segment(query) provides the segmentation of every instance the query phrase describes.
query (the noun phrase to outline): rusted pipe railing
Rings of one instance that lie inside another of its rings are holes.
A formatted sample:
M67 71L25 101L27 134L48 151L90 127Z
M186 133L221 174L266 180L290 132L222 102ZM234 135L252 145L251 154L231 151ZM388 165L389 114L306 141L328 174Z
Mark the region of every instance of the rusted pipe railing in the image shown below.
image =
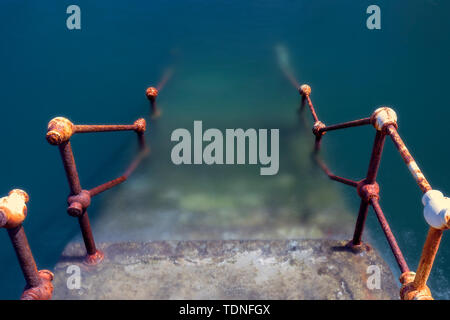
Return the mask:
M138 119L131 125L75 125L66 118L59 117L51 120L49 124L46 138L51 145L58 145L71 192L68 198L68 207L67 211L69 215L78 218L79 223L87 253L85 264L94 265L103 260L103 253L97 249L92 232L88 215L87 210L91 203L91 198L126 181L142 160L147 155L149 150L145 143L146 119ZM70 141L71 137L75 134L80 133L107 132L113 131L134 131L137 133L139 145L139 152L138 154L122 176L113 180L107 182L90 190L84 190L82 189Z
M78 219L87 254L84 261L87 265L94 265L103 261L104 255L96 246L87 211L93 197L114 187L126 181L148 154L150 150L145 142L146 119L139 119L130 125L75 125L68 119L61 117L56 117L49 122L46 137L47 141L52 145L58 146L71 193L68 198L68 214ZM135 131L138 138L139 150L138 154L121 176L89 190L84 190L81 185L70 140L74 134L101 132L112 132L115 131ZM27 240L22 224L26 216L28 196L24 191L16 189L10 192L9 196L0 199L0 227L6 228L16 253L27 284L21 299L50 299L53 291L52 281L54 275L48 270L38 271ZM161 111L156 107L156 100L158 93L172 76L173 68L168 68L156 88L152 87L147 89L146 94L150 102L151 117L155 118L161 115Z
M15 189L10 192L8 196L0 199L0 228L6 228L17 257L26 282L25 288L21 298L23 300L46 300L51 299L53 291L53 284L52 286L53 275L49 270L42 270L38 271L35 260L33 256L22 224L27 215L27 209L26 204L29 199L26 191Z
M450 228L450 200L437 190L433 190L406 147L397 130L397 116L393 109L385 107L378 108L370 117L329 126L320 121L311 99L311 88L307 85L303 85L298 88L301 98L300 112L305 109L305 104L308 104L314 123L312 131L315 136L313 155L317 163L330 179L355 187L361 200L353 238L348 244L351 249L356 251L363 250L362 236L369 206L373 208L402 274L400 280L402 287L400 293L401 298L406 300L415 299L432 299L431 293L426 284L443 234L443 230ZM386 136L390 136L416 182L424 194L422 200L424 207L424 216L430 227L416 274L410 271L401 251L379 204L379 186L376 180ZM341 129L372 124L376 128L376 133L366 177L358 182L334 175L323 161L318 157L321 146L321 139L326 132Z

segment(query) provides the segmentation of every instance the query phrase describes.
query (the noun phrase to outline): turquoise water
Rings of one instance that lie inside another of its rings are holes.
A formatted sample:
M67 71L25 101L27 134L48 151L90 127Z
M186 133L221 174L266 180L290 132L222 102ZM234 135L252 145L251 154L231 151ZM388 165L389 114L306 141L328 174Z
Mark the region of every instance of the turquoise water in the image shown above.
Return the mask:
M449 62L450 3L444 0L416 1L376 1L382 11L382 30L371 31L366 28L366 9L373 1L112 1L0 1L0 31L2 37L0 55L0 101L2 105L2 145L0 194L5 194L12 188L21 187L30 193L29 214L25 226L39 268L52 268L65 244L78 233L77 224L65 214L68 190L57 150L45 141L46 123L56 115L66 116L78 123L130 123L149 108L143 94L146 87L157 82L168 66L174 66L174 76L161 93L160 100L178 101L177 107L164 114L185 123L193 119L223 119L229 123L291 121L298 103L298 95L279 70L274 47L283 45L289 54L292 68L300 82L308 82L313 88L313 98L320 117L328 124L368 116L379 105L390 105L398 112L400 133L434 188L450 193L448 164L450 156L446 118L450 116L447 97ZM392 144L388 141L381 166L379 182L382 187L381 202L387 217L411 268L416 268L427 229L422 213L421 194ZM127 157L129 134L113 134L93 138L77 137L74 146L83 186L93 186L118 173ZM327 134L324 144L326 158L337 174L357 179L365 175L373 136L371 127ZM24 284L6 233L0 231L0 298L17 298ZM449 298L450 274L448 246L450 241L446 234L429 283L436 298ZM67 5L79 4L82 14L82 30L68 31L65 22ZM383 255L393 262L374 215L370 214L368 225ZM357 211L358 199L351 190L342 189L349 204ZM94 220L98 202L94 202L91 212Z

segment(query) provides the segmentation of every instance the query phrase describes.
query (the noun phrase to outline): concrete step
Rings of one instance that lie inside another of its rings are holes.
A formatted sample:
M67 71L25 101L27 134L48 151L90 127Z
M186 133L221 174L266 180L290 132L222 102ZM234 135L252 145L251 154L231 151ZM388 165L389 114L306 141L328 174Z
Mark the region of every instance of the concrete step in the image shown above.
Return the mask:
M97 266L85 266L82 261L85 251L82 243L72 243L67 246L55 268L54 299L253 299L398 299L398 286L389 268L373 248L356 254L345 247L346 241L326 240L213 240L210 241L159 241L140 243L135 242L121 243L105 243L98 245L105 254L105 260ZM376 288L376 273L379 269L380 288ZM77 270L79 270L80 287L76 289L77 283Z

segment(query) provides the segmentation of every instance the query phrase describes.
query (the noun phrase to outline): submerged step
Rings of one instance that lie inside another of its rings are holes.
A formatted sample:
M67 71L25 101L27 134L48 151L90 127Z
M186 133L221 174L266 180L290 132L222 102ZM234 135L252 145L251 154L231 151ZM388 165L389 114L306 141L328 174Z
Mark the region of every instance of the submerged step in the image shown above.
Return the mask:
M55 268L54 299L253 299L398 299L398 289L396 281L389 268L374 249L357 253L350 251L345 245L347 241L323 240L225 240L216 241L160 241L141 243L102 243L98 246L105 254L105 260L97 266L88 266L82 263L86 249L79 243L72 243L67 246Z

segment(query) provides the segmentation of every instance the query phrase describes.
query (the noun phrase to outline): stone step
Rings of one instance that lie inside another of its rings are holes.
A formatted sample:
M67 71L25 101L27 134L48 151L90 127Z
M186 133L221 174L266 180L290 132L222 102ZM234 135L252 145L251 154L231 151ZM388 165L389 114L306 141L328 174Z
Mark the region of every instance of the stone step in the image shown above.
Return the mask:
M325 240L214 240L210 241L167 241L115 243L103 243L98 246L105 254L105 259L99 266L86 266L82 262L85 251L82 243L71 243L65 248L59 263L55 266L54 299L253 299L398 299L398 289L396 281L389 268L374 249L357 253L350 251L345 245L347 241ZM379 270L380 288L376 288L376 283L374 270ZM80 287L76 288L77 269L80 276Z

